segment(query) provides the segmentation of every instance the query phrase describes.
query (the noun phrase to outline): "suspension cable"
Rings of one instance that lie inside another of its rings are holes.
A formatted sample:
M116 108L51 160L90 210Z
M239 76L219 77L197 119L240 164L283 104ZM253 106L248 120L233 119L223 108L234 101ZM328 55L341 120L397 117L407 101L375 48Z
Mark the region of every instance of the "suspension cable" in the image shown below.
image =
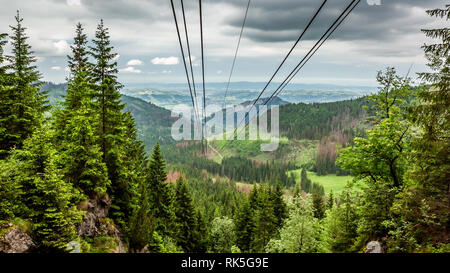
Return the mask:
M198 104L196 89L195 80L194 76L192 60L191 55L190 45L187 27L185 12L184 6L184 2L185 1L181 0L182 15L183 15L184 26L186 39L188 54L190 66L191 75L192 79L192 83L194 94L195 99L195 103Z
M265 101L264 105L268 104L272 101L274 97L278 96L291 81L306 64L312 57L328 39L334 32L345 20L348 16L360 2L360 0L353 0L349 5L330 27L321 38L296 67L294 69L288 76L272 94L269 99Z
M224 104L223 108L226 109L227 97L228 91L235 65L237 56L239 49L241 41L241 40L245 26L250 5L251 4L251 0L249 0L247 6L243 22L240 33L233 61L230 72L228 80L224 97Z
M190 94L193 106L197 120L199 120L199 116L198 111L196 108L196 105L194 101L194 97L192 91L189 75L186 62L185 57L184 51L180 34L178 23L174 6L173 0L171 0L171 5L173 13L175 23L178 37L180 48L183 60L185 71L188 83Z
M205 76L204 55L204 48L203 33L203 29L202 8L202 2L203 1L199 0L200 19L200 23L201 43L201 47L202 71L202 75L203 85L202 83L203 91L203 115L204 121L202 133L203 139L205 139L206 139L206 101L205 80ZM207 152L207 146L205 146L205 155ZM202 139L202 144L203 142L203 140Z

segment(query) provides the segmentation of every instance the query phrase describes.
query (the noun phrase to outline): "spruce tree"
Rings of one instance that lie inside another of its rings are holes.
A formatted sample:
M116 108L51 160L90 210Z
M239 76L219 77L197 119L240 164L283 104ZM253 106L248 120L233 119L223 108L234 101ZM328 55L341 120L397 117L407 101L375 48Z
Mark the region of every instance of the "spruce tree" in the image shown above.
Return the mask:
M64 109L54 111L55 125L59 142L59 149L63 156L65 168L64 176L66 180L79 189L80 189L90 198L94 198L100 194L105 194L110 182L108 178L106 165L102 160L102 153L99 144L99 137L97 133L99 121L99 116L96 112L96 105L93 99L95 85L89 81L90 75L88 68L86 47L87 39L83 31L82 25L78 23L76 31L75 42L71 47L72 51L72 56L68 55L68 64L71 70L71 74L68 85L67 94L63 103Z
M117 62L114 60L118 53L113 53L114 47L110 45L110 39L109 30L104 25L103 20L101 20L97 28L93 42L95 46L89 46L90 54L95 60L92 71L92 80L97 86L97 92L96 97L100 113L100 138L104 161L113 165L113 162L108 162L108 154L114 145L112 141L116 139L120 135L121 115L121 111L124 107L120 101L121 96L118 90L123 86L117 80ZM118 155L111 155L111 160Z
M152 237L154 229L154 224L152 220L151 215L149 200L149 196L148 189L141 183L140 190L139 207L137 207L130 218L128 225L128 236L130 244L130 248L131 252L138 252L140 251L151 242Z
M98 130L99 140L99 144L101 148L103 160L107 167L109 180L112 182L108 192L111 196L113 203L111 207L111 214L116 221L123 226L133 211L133 200L136 200L137 182L129 178L135 175L127 167L130 163L127 158L129 144L134 142L133 136L128 136L129 118L126 114L122 113L124 106L121 102L121 95L119 90L122 86L117 80L117 62L114 60L117 54L112 52L115 47L111 46L109 31L104 25L102 19L97 28L93 42L94 46L89 47L89 53L94 59L92 66L92 75L91 79L95 85L95 100L99 117ZM140 164L140 162L132 161L133 164Z
M194 252L196 244L196 216L191 197L188 190L186 183L183 178L179 178L176 185L175 206L176 228L176 235L175 233L176 240L179 246L182 247L185 252Z
M255 211L254 217L254 221L255 225L251 246L251 251L260 253L264 251L266 245L269 241L276 231L277 227L277 218L274 212L274 208L270 198L269 186L263 185L258 192L258 203L259 205Z
M72 51L72 55L67 55L68 61L68 66L72 75L75 75L84 72L88 71L90 69L91 65L88 60L87 41L88 43L87 36L84 32L84 28L80 22L76 26L76 33L74 39L74 44L70 46Z
M450 166L449 162L450 146L450 116L449 112L450 106L450 30L447 26L442 28L427 29L422 30L426 36L435 40L430 44L426 44L422 47L428 60L428 65L430 72L418 73L426 86L420 89L418 95L418 102L413 107L410 119L419 129L418 133L414 135L410 144L412 151L408 159L411 167L405 176L408 187L404 192L398 195L392 207L393 219L388 222L392 237L388 242L389 250L397 252L430 251L445 251L445 244L448 249L448 241L441 238L448 238L450 224ZM426 11L427 14L447 23L450 18L450 4L444 7Z
M5 57L11 63L3 67L12 72L9 77L11 86L2 91L4 97L6 101L2 102L2 107L9 107L9 111L2 111L0 119L2 124L0 135L0 150L4 151L3 154L14 147L21 148L25 139L31 136L32 132L38 127L43 113L48 109L45 92L41 92L40 87L40 74L34 64L36 60L31 50L31 46L27 43L28 38L25 33L25 29L22 24L23 20L17 10L16 21L16 26L10 26L13 33L10 37L12 45L12 54Z
M417 152L413 155L417 164L417 169L413 175L419 179L424 194L429 198L429 204L437 205L441 208L436 208L436 211L448 211L450 202L450 171L449 164L450 144L450 112L449 114L450 105L450 29L448 28L430 29L426 29L422 30L427 37L438 40L438 42L433 44L427 44L422 47L429 62L428 65L432 72L424 73L419 74L422 80L430 85L419 93L420 103L415 110L416 118L415 120L422 130L420 138L415 140L414 144L418 147ZM448 4L442 9L427 10L427 14L448 22L450 18L450 4ZM445 216L449 222L450 217L447 212Z
M88 61L87 40L87 35L83 33L84 30L80 22L76 27L76 31L74 39L74 43L71 47L72 54L67 56L68 60L68 66L70 70L69 83L74 83L74 87L69 85L65 99L64 106L67 113L77 110L81 105L81 100L86 96L93 100L95 86L90 84L89 89L79 89L75 88L77 84L82 84L90 81L91 75L90 69L91 65ZM89 92L82 92L87 91Z
M334 197L333 190L331 190L329 194L327 199L327 203L326 208L328 209L332 209L334 205Z
M271 192L271 202L273 203L274 213L276 217L276 225L277 229L281 227L282 227L283 222L287 216L287 207L285 202L283 199L283 192L281 186L277 183L274 188Z
M8 123L10 118L12 114L11 110L11 106L12 102L10 96L12 95L11 90L11 84L9 75L6 72L6 68L4 64L4 47L7 43L7 39L8 35L5 33L0 33L0 160L7 156L10 144L9 143L7 130L8 130L10 125Z
M203 213L200 212L202 211L197 210L196 217L196 224L195 228L194 241L195 243L193 251L196 253L205 253L207 250L208 244L207 235L206 237L207 232L207 228L205 219Z
M173 211L172 198L171 198L169 186L166 182L167 178L166 166L161 152L159 143L157 143L154 148L149 164L147 174L146 182L150 195L150 199L151 209L156 222L156 231L163 235L168 235L172 232L171 228L171 224L173 221Z
M241 206L238 211L235 220L237 233L236 231L236 243L240 250L246 253L250 251L251 244L253 236L254 224L254 213L252 209L248 200L244 200Z
M90 198L94 198L99 194L105 194L110 183L108 176L106 165L102 160L102 155L98 141L98 136L95 134L96 130L96 114L90 97L86 95L81 98L79 109L72 111L71 116L68 120L63 131L64 138L62 147L62 151L65 165L65 176L66 180L81 190ZM80 82L74 81L69 84L69 89L76 90L81 93L87 94L91 91L89 82ZM84 74L85 72L79 73Z
M314 217L321 219L325 216L325 206L323 196L319 188L314 187L313 189L312 198L314 213Z
M42 251L64 251L68 242L76 238L76 225L80 223L81 219L81 214L76 208L75 204L82 200L79 192L74 189L71 184L64 181L60 167L62 161L56 150L51 143L54 141L54 132L49 126L44 124L42 128L38 128L29 139L24 142L23 150L13 150L10 160L13 162L23 162L16 167L20 168L14 177L20 184L23 191L22 200L25 207L23 211L19 216L32 221L33 225L33 234L34 240Z

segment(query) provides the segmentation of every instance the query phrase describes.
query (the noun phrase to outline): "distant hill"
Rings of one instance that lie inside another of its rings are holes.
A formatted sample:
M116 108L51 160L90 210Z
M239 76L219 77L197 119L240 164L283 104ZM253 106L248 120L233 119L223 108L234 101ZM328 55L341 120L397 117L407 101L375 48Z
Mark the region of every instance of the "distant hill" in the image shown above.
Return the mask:
M171 127L175 119L171 117L171 111L140 99L124 95L122 95L122 101L125 105L124 111L130 112L134 118L138 129L139 139L143 141L148 151L158 142L161 144L166 144L175 143L171 136Z
M174 121L171 117L171 111L141 99L128 96L122 94L122 101L125 105L124 111L130 112L134 117L138 131L139 138L145 145L147 150L151 150L158 140L162 144L169 144L175 142L171 137L171 127ZM58 101L62 101L66 93L67 85L66 83L62 84L55 84L47 82L40 88L43 90L49 91L49 100L51 105L56 105Z
M283 100L292 103L305 102L303 103L330 102L354 99L375 92L376 88L368 86L344 86L320 84L289 84L279 96ZM126 84L122 92L127 95L140 98L146 101L150 101L157 105L171 110L175 105L183 104L190 105L191 101L188 85L184 83L148 83L146 84ZM266 83L250 82L234 82L229 85L226 101L228 105L235 105L254 100L260 93ZM206 83L207 105L223 105L225 99L226 83ZM272 83L262 96L269 97L278 85L277 83ZM198 90L202 90L202 85L196 85Z

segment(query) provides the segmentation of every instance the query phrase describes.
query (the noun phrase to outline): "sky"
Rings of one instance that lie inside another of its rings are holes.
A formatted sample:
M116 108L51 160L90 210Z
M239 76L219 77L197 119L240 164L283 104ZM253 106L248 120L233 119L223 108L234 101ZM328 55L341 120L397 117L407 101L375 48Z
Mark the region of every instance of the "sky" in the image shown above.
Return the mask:
M58 83L64 82L67 75L67 59L73 39L76 22L82 22L89 39L93 38L99 20L103 19L110 32L112 43L118 56L119 79L124 83L164 83L185 82L186 78L170 3L168 0L0 0L0 32L10 33L9 25L13 25L16 11L20 11L30 44L38 59L38 66L43 76L43 80ZM426 70L426 62L421 46L429 42L420 30L424 28L441 27L447 22L430 17L424 12L431 8L444 8L446 0L362 0L360 4L296 77L293 82L310 84L321 83L343 85L359 85L376 86L376 72L390 66L395 66L402 75L412 66L412 74ZM267 82L322 2L318 0L252 0L250 6L232 81ZM227 82L248 0L203 0L203 12L206 82ZM343 10L351 0L328 0L321 12L274 81L282 81ZM201 64L199 10L198 0L185 0L186 17L196 80L201 81ZM180 1L174 0L179 24L182 20Z

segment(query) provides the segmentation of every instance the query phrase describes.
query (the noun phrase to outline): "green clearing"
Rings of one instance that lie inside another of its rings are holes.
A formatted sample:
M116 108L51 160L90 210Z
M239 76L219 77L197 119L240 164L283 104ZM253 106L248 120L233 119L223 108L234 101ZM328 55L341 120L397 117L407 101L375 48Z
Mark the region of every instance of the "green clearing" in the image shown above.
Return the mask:
M327 194L332 190L334 194L338 194L342 192L347 184L347 182L351 181L353 178L352 176L339 176L332 174L323 176L319 176L314 172L312 172L308 171L307 173L308 177L312 182L317 183L323 186L326 194ZM288 172L290 173L294 173L296 179L300 179L301 169L292 171Z

